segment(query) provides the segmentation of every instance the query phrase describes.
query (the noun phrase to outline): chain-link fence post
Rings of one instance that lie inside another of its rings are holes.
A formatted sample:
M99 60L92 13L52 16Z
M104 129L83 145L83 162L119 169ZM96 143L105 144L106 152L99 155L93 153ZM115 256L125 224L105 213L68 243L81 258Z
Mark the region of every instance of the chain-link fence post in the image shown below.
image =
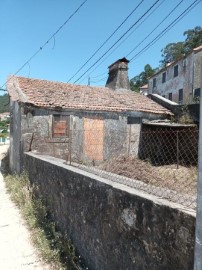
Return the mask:
M67 160L66 161L68 165L68 161L71 166L72 152L72 130L69 130L69 134L68 147Z
M195 240L195 245L194 264L194 270L201 270L202 268L202 93L200 93L200 113L199 140L199 145L198 164L198 177L197 196L197 208L196 221ZM202 56L201 58L201 81L202 79ZM202 81L201 84L201 88L200 92L202 91Z
M128 143L128 158L130 155L131 141L131 123L129 126L129 130Z
M179 167L179 131L177 131L177 170Z
M72 160L71 161L72 157L72 130L70 130L69 143L69 162L71 166L71 162Z

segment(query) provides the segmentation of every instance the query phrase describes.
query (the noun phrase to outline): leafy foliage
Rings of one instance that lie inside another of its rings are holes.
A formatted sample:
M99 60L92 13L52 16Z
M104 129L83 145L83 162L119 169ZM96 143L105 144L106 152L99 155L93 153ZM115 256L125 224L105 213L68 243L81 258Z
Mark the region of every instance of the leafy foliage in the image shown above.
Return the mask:
M184 44L185 48L185 53L188 53L192 51L192 49L193 49L202 45L202 28L199 26L195 27L194 29L190 29L184 32L184 34L186 37Z
M145 65L143 73L142 71L139 75L138 75L131 79L130 82L131 90L137 92L139 92L139 88L144 85L147 84L148 80L148 78L154 74L155 72L155 71L149 64Z
M7 138L9 136L8 129L9 124L9 120L4 120L6 121L0 121L0 137L3 138Z
M160 61L160 62L163 66L167 63L175 61L183 57L184 53L184 43L182 42L178 42L176 43L169 43L165 48L161 50L162 54L163 60Z
M0 96L0 113L7 112L9 112L9 97L6 93L4 96Z
M186 37L185 41L181 42L173 43L169 43L166 47L161 50L162 54L162 58L164 58L159 62L163 65L167 64L166 63L175 61L187 54L191 52L193 49L202 45L202 29L200 26L196 26L194 29L190 29L184 32L184 36L186 36Z

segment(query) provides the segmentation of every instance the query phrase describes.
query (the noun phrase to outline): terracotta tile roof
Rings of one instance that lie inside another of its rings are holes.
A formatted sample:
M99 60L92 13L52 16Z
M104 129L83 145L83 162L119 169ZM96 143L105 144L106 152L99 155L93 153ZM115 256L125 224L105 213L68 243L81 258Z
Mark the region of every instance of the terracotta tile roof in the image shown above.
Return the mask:
M134 111L145 112L157 114L172 114L171 112L150 99L132 91L125 90L114 90L104 87L96 87L76 85L65 83L19 77L15 77L8 78L7 87L10 96L13 101L19 101L32 104L39 107L50 108L60 107L64 109L73 109L91 111L89 110L102 111L119 112Z

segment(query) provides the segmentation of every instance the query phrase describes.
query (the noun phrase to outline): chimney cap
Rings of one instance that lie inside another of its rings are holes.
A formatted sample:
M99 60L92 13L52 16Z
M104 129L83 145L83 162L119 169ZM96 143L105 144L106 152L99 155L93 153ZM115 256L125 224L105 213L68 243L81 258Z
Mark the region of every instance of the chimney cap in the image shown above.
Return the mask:
M118 63L127 63L127 64L131 61L127 60L124 56L123 58L119 59L110 65L108 68L110 68L114 65Z

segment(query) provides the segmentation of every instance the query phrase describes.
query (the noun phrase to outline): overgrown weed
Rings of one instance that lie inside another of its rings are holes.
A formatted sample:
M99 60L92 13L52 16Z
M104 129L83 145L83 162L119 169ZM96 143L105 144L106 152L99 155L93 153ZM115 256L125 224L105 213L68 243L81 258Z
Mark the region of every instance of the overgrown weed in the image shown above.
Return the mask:
M17 175L9 175L5 176L6 187L10 194L11 198L18 206L31 232L32 241L38 251L40 256L44 262L50 264L50 269L55 270L73 270L80 269L75 265L76 260L75 251L73 246L67 236L62 236L60 232L56 228L55 223L50 220L47 210L43 203L40 199L35 198L32 188L26 173L24 173L19 176Z

